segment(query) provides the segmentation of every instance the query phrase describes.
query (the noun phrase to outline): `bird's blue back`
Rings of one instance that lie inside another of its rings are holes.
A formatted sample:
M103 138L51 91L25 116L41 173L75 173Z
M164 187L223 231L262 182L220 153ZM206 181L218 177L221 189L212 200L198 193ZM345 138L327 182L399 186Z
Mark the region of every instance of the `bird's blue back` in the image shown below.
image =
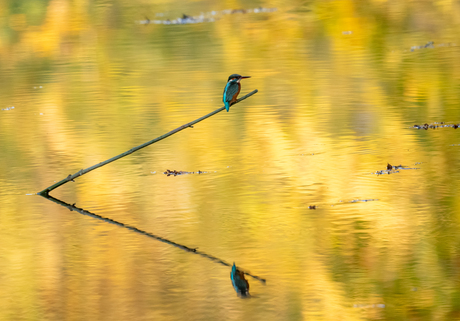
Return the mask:
M233 286L237 293L238 293L245 296L249 295L249 285L248 281L244 278L244 274L236 268L235 262L232 267L231 274L231 279Z
M238 90L238 83L236 80L232 80L227 83L224 89L223 96L223 100L225 107L228 113L230 106L230 101L232 100L233 96Z

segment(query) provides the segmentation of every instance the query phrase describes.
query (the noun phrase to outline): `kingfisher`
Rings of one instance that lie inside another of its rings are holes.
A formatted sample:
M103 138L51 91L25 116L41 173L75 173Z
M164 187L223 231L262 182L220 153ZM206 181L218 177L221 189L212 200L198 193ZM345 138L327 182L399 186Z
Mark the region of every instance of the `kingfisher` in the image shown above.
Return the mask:
M232 104L236 102L237 98L238 95L241 89L240 81L243 79L250 78L250 76L242 76L238 74L233 74L229 76L228 81L224 89L223 96L223 101L225 105L227 112L229 112L229 109Z
M249 285L248 281L244 278L244 273L237 268L234 262L232 267L231 274L231 280L234 288L239 295L244 296L249 296Z

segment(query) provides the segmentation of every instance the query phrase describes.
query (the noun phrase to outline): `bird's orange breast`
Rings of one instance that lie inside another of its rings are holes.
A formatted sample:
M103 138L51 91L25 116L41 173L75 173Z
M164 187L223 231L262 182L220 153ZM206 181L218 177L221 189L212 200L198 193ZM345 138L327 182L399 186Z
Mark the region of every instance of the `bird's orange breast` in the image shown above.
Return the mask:
M241 89L241 87L240 83L236 83L238 84L238 90L233 96L230 102L230 104L231 104L235 102L236 102L236 101Z

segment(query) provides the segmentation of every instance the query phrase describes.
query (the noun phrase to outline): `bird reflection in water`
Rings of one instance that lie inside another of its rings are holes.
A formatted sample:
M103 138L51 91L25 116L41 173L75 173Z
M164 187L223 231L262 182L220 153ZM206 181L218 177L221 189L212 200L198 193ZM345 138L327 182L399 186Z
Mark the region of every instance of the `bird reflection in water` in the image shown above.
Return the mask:
M239 296L244 297L248 297L249 295L249 282L245 279L244 274L242 271L238 270L235 264L235 262L232 267L231 274L231 280L234 288Z

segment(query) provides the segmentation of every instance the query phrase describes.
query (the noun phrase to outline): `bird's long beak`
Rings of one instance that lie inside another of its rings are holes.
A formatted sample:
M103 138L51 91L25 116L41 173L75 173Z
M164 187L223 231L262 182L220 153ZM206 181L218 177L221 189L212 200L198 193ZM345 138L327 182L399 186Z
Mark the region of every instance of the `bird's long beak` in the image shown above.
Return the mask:
M239 83L242 79L250 78L250 76L241 76L238 80L237 82Z

